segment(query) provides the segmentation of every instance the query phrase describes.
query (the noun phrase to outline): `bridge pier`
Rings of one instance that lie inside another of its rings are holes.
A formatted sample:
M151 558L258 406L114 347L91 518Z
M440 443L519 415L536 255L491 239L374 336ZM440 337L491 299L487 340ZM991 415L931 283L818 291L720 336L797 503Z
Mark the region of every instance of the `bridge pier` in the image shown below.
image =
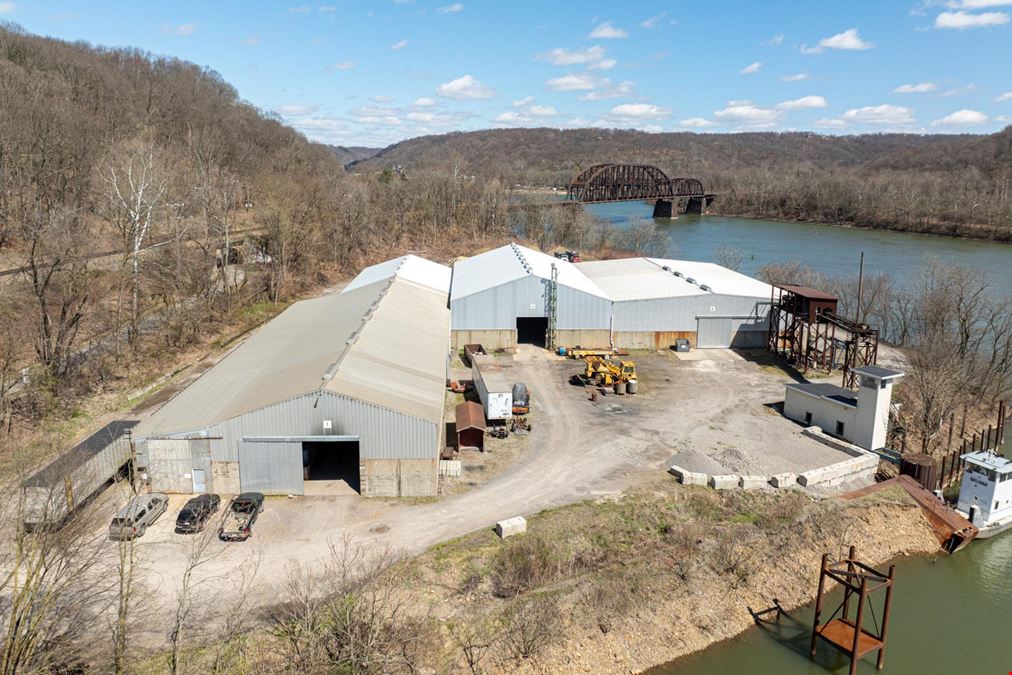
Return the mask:
M654 206L653 214L653 218L658 219L670 219L675 216L674 209L674 201L670 199L657 199Z

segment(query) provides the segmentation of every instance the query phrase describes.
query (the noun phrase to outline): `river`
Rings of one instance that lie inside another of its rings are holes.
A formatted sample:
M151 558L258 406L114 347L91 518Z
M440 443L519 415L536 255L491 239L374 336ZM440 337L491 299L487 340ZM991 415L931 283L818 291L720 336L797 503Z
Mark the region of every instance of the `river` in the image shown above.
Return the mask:
M1012 673L1012 532L991 540L974 542L958 554L935 559L909 558L898 561L893 607L884 672L903 673ZM741 272L752 275L764 264L797 260L836 278L856 275L860 253L864 251L866 273L885 272L901 283L915 278L925 261L934 258L944 262L987 271L995 293L1012 295L1012 245L925 235L814 224L723 217L683 215L673 221L656 221L670 239L669 257L715 262L718 250L726 246L744 255ZM736 638L650 671L650 675L713 675L729 673L765 674L846 672L849 664L842 655L822 644L814 661L807 659L813 609L811 605L793 612L773 628L754 628ZM651 206L637 201L589 206L592 214L621 227L651 216ZM859 672L875 673L873 654L864 658ZM843 593L836 591L824 605L831 614Z
M809 223L787 222L717 216L682 215L671 221L655 221L667 233L670 243L668 257L715 262L718 250L726 246L744 255L740 271L752 275L764 264L798 260L832 277L853 277L857 275L860 253L864 250L866 273L885 272L898 281L914 279L926 260L934 258L946 263L992 271L992 287L997 294L1012 295L1012 245L984 241ZM587 206L588 210L597 217L621 227L637 220L650 219L653 207L643 202L618 202Z

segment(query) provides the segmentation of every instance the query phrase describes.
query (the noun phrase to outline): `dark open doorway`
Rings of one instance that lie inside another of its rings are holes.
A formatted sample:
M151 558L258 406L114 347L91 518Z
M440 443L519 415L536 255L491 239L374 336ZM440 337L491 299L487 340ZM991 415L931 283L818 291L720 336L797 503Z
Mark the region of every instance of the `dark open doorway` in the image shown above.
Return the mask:
M356 492L360 492L360 478L359 445L358 441L346 441L342 442L302 442L303 462L303 476L308 488L308 482L343 481Z
M546 336L548 328L548 321L547 317L517 317L517 337L518 343L531 344L542 347L546 346Z

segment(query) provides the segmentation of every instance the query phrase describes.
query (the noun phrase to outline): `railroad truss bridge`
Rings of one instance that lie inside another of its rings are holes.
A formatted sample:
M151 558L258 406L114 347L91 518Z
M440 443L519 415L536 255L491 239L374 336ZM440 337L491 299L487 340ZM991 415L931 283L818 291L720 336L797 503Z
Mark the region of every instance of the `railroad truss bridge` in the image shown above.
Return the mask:
M670 218L679 213L691 213L702 214L715 198L716 194L705 191L701 182L694 178L670 178L659 168L648 165L605 163L592 166L576 176L569 186L567 198L571 201L582 203L596 203L626 201L642 201L655 200L653 218Z

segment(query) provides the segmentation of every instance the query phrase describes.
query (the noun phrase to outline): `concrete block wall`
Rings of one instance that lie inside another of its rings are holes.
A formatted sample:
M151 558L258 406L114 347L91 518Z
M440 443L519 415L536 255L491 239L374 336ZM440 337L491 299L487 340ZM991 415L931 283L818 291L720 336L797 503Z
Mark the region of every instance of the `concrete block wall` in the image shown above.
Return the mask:
M438 482L438 459L362 460L360 466L360 486L362 495L370 497L408 497L433 496L437 494Z
M451 330L451 344L454 350L460 350L466 344L481 344L488 350L503 348L515 348L517 344L517 331L506 329L501 330L490 329L486 330Z

